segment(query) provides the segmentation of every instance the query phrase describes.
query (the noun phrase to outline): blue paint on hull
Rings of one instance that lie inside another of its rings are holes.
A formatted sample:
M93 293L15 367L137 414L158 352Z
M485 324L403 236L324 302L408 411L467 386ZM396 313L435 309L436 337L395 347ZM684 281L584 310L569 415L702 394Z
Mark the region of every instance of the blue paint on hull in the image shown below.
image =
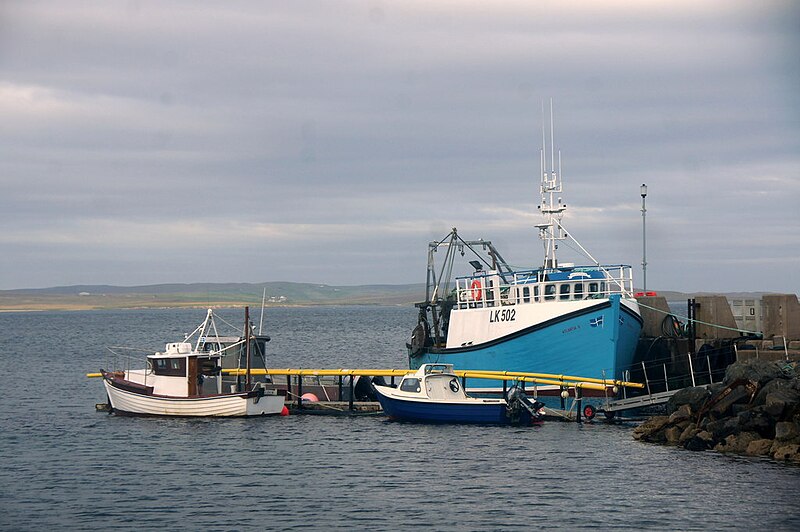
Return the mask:
M480 345L460 348L425 348L416 356L409 356L410 369L415 369L426 363L452 363L456 369L497 370L559 374L598 378L622 378L622 371L630 369L642 325L641 317L622 306L619 296L615 295L591 308L569 314ZM480 379L468 380L469 388L502 388L502 382Z
M485 424L510 424L511 420L506 415L506 407L505 403L487 404L476 403L472 404L405 400L388 397L378 393L377 397L385 413L392 419L415 421L431 423L462 423ZM531 420L529 413L523 409L520 413L519 424L530 424Z

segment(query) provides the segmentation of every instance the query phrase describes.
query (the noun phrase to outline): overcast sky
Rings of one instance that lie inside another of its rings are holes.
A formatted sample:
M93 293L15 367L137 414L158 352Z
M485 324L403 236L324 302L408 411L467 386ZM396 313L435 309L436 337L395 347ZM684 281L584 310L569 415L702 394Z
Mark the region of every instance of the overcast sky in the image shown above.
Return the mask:
M2 1L0 13L0 289L82 284L132 285L177 282L239 282L288 281L348 284L425 282L426 245L456 227L466 239L491 239L511 265L536 267L544 254L536 234L542 101L554 100L556 144L562 151L566 227L600 262L632 264L641 287L642 231L640 183L647 183L647 230L648 290L800 292L800 3L788 1L413 1L289 1L257 2L60 2ZM581 261L562 246L562 260Z

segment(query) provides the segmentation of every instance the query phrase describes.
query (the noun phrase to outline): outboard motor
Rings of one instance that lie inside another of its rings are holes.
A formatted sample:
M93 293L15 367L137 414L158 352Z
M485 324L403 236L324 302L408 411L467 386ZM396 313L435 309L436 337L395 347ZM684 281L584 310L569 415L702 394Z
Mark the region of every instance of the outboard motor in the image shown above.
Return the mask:
M382 376L372 377L372 378L365 376L355 377L354 392L354 400L359 401L377 401L377 396L372 384L373 383L379 385L386 386L386 382Z
M541 419L543 415L542 409L546 406L537 400L529 398L520 386L512 386L507 393L507 414L513 422L518 422L520 410L523 408L529 413L533 421Z

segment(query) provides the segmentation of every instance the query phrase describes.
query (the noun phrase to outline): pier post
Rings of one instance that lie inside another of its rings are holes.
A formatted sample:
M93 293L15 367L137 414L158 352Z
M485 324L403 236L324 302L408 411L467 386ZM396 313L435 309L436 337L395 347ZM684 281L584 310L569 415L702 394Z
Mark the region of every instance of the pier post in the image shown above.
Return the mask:
M348 406L350 411L354 411L354 380L353 375L350 376L349 385L349 404Z
M694 329L694 319L693 315L694 309L693 299L689 299L687 302L688 329L689 339L689 352L691 355L694 351L695 346Z
M303 393L302 382L302 377L301 375L297 375L297 407L298 409L302 409L302 397Z
M340 401L342 400L343 390L343 375L340 374L338 378L338 400Z
M575 392L575 399L577 408L576 411L576 421L581 424L582 420L582 390L580 386L580 383L576 383Z

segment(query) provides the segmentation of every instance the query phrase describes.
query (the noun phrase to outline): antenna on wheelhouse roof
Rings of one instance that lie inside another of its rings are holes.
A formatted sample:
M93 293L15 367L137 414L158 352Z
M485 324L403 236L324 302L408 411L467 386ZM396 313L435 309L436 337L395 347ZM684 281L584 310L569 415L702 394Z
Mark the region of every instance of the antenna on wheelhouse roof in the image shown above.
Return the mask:
M538 208L547 221L536 226L539 230L539 237L543 240L545 251L544 268L557 268L556 252L557 248L556 240L565 240L567 236L560 222L566 207L562 202L561 198L555 195L562 192L561 171L561 152L558 150L558 173L555 169L554 124L553 102L550 98L550 150L551 154L548 173L547 154L547 145L544 102L542 100L542 126L541 183L540 187L541 197L541 203Z

